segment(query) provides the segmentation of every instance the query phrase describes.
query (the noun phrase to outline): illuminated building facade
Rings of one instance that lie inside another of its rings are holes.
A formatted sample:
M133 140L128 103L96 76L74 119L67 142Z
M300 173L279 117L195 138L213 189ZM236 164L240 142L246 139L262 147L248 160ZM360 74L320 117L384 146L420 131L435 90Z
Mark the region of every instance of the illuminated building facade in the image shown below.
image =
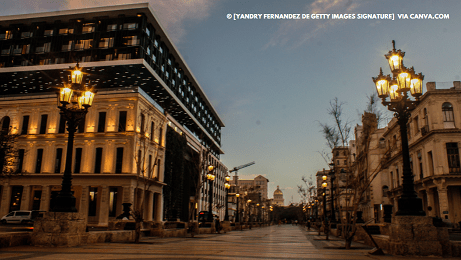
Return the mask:
M85 84L97 90L94 107L90 108L89 113L75 141L76 149L73 155L83 162L74 177L75 195L82 203L79 210L87 210L86 204L96 203L96 208L104 213L88 219L96 224L105 225L109 209L100 202L111 201L117 192L117 203L129 200L136 204L137 198L144 196L136 192L133 176L137 171L136 164L138 151L136 135L151 135L151 129L155 130L158 143L153 140L151 151L158 149L160 157L151 165L159 165L157 179L152 180L152 194L147 195L147 212L152 213L155 220L164 220L161 213L163 179L162 158L165 148L165 131L172 122L188 136L188 143L191 147L198 143L209 148L217 166L223 166L219 159L223 152L221 148L221 129L224 125L182 57L163 29L148 3L114 6L0 17L0 99L10 105L0 107L2 118L8 117L11 125L20 135L18 145L23 147L24 158L19 170L27 176L22 183L12 179L2 186L1 214L7 213L14 202L12 198L20 196L22 209L38 208L49 210L49 199L55 190L53 181L46 185L41 182L49 178L58 180L63 166L56 168L59 152L65 150L65 133L61 133L63 126L60 122L54 93L67 79L66 69L78 62L83 69ZM127 121L124 133L119 131L119 121ZM23 107L14 106L15 100L22 100ZM27 115L27 134L22 134ZM215 187L224 186L219 177ZM109 213L110 217L119 213L118 205L114 213ZM31 205L37 200L41 202L39 206ZM113 189L113 187L122 187L122 191Z

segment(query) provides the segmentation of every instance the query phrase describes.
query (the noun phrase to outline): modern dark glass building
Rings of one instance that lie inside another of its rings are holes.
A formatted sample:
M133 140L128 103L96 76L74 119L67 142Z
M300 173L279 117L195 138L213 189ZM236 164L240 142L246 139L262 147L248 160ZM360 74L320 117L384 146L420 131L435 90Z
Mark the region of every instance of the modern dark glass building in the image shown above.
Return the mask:
M64 70L78 62L86 74L86 84L97 89L114 88L126 89L134 87L140 87L171 116L205 145L211 148L212 152L217 158L223 153L221 147L221 128L225 126L199 84L178 51L165 32L148 4L136 4L42 13L18 15L0 17L0 96L8 95L53 92L67 80L67 75Z

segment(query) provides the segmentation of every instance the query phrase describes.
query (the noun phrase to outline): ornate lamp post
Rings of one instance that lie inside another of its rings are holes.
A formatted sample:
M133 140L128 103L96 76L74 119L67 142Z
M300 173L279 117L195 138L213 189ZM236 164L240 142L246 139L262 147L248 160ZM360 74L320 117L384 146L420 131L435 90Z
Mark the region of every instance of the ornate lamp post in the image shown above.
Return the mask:
M239 199L240 195L241 194L237 193L236 193L235 197L236 195L237 209L237 213L235 222L236 222L240 223L240 219L239 214L240 216L239 207Z
M422 82L424 78L423 73L416 74L413 67L408 70L403 64L403 58L406 53L395 49L395 41L392 41L393 45L393 50L384 55L388 61L392 75L383 75L382 68L380 70L380 74L376 77L372 77L376 87L379 96L382 100L382 104L395 113L400 129L403 165L403 174L402 195L398 200L398 210L395 215L406 216L425 216L422 205L422 199L418 198L414 186L414 178L410 166L410 161L408 140L407 133L407 124L411 114L410 112L416 107L419 102L419 98L422 94ZM415 99L411 101L408 94L408 90ZM389 95L390 101L385 101Z
M334 163L330 163L330 170L329 174L331 183L330 191L331 203L331 222L334 223L336 222L335 212L334 201L334 182L335 178Z
M323 180L322 185L323 189L324 187L323 194L323 204L324 222L324 232L326 236L326 240L329 240L328 222L326 206L326 189L328 185L327 180L327 176L324 171L324 175L322 177Z
M58 106L60 112L67 124L68 138L65 169L62 180L62 188L58 195L54 200L54 205L51 211L54 212L77 212L75 205L76 199L73 195L71 190L72 186L72 170L71 172L74 136L76 129L79 123L85 116L88 111L88 108L92 105L95 93L82 84L83 74L77 62L77 64L71 73L71 84L65 84L60 90L58 94Z
M208 218L208 222L212 222L213 220L212 208L213 196L213 182L215 178L214 171L213 173L214 167L213 165L210 165L206 168L208 168L208 171L207 178L209 182L209 198L208 213L209 211Z
M228 196L229 190L231 186L229 182L230 182L230 176L228 175L227 174L225 178L226 182L225 185L226 193L226 197L225 201L226 199L225 208L225 214L224 221L229 221L228 208Z

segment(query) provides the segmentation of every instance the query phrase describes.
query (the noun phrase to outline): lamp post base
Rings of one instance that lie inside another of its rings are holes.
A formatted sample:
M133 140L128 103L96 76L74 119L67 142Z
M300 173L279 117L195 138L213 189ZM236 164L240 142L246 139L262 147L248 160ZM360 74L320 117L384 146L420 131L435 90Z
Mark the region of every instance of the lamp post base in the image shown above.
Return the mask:
M78 211L75 206L76 204L76 199L73 195L67 196L58 195L54 200L53 203L54 203L54 207L51 210L51 212L78 212Z
M423 207L422 199L417 197L410 198L400 197L398 200L398 211L394 214L397 216L424 216L426 215L424 211L423 210L422 211Z

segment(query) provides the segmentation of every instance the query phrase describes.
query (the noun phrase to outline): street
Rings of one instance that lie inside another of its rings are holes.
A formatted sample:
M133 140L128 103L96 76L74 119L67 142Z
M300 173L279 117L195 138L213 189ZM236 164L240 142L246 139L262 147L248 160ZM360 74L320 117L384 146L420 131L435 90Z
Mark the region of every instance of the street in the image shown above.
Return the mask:
M0 249L0 259L352 259L356 260L365 259L436 259L439 257L417 257L373 256L367 254L372 248L354 242L352 250L337 249L344 246L344 242L338 238L332 237L330 241L325 241L323 236L318 236L318 231L306 231L304 227L288 225L275 226L239 231L234 231L224 234L202 234L192 238L167 238L145 237L140 244L128 243L103 243L71 248L44 248L29 246L23 246Z

